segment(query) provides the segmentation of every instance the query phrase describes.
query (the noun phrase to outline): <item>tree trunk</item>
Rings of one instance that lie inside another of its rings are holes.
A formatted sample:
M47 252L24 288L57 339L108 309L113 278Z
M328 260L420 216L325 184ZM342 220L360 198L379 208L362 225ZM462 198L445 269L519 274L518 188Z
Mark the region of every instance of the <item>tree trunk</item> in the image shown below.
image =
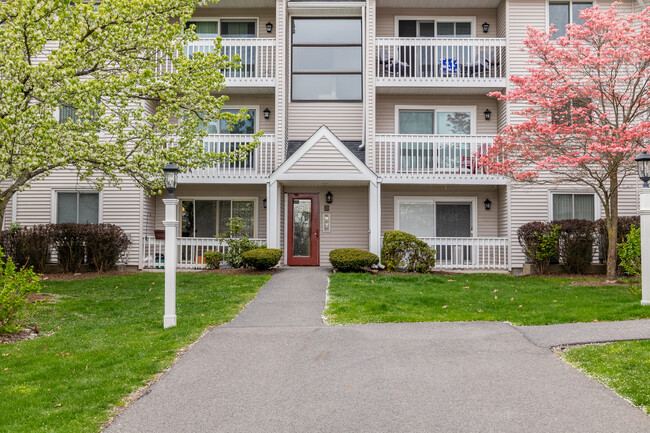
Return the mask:
M617 249L618 227L618 200L617 175L614 173L610 179L610 187L612 190L609 199L609 208L606 212L606 219L608 239L608 245L606 269L606 282L617 282Z

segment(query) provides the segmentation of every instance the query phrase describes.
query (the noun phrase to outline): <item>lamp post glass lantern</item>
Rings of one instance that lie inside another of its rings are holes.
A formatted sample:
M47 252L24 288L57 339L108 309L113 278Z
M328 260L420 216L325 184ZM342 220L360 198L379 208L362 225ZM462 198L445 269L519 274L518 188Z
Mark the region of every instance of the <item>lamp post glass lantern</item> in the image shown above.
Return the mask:
M162 168L164 175L164 185L169 194L169 198L173 198L173 193L177 187L177 180L179 168L171 162Z
M643 188L648 188L649 186L648 182L650 181L650 156L646 151L642 151L644 152L635 159L637 164L637 168L639 177L643 183Z

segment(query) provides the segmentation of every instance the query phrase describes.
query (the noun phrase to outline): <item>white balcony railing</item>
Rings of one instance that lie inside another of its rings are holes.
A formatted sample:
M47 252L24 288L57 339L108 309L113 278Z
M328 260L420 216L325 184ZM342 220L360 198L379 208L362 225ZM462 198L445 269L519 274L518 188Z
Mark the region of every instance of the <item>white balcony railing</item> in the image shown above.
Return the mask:
M223 38L222 43L222 53L230 58L238 55L242 61L237 63L240 67L223 70L227 86L275 86L275 50L276 40L272 38ZM194 53L201 52L205 53L214 51L214 40L200 40L192 42L185 46L185 55L191 57ZM161 69L166 72L170 72L174 69L172 62L167 60Z
M218 179L263 179L272 173L275 168L275 155L276 143L274 134L264 134L260 139L259 145L251 152L246 160L222 163L214 167L203 169L196 169L179 176L179 182ZM214 134L204 137L204 146L206 151L219 152L227 152L235 150L240 146L250 143L254 137L249 134Z
M224 241L213 238L188 238L180 237L176 239L178 243L177 262L178 269L201 269L206 267L203 256L204 251L214 250L225 253L228 248ZM156 239L153 237L143 237L143 256L141 267L147 269L163 269L165 264L165 240ZM260 245L267 243L266 239L251 239Z
M479 163L479 158L487 153L489 149L493 144L493 136L466 135L441 135L384 134L376 136L376 153L375 168L376 172L386 179L397 178L431 178L436 176L450 178L480 179L489 176L486 171Z
M477 269L510 270L508 250L509 244L508 238L473 238L467 237L445 238L422 238L430 247L436 250L436 268L445 269Z
M377 52L376 60L377 74L377 85L414 86L482 86L505 85L505 70L506 40L493 38L465 38L461 39L435 38L376 38Z

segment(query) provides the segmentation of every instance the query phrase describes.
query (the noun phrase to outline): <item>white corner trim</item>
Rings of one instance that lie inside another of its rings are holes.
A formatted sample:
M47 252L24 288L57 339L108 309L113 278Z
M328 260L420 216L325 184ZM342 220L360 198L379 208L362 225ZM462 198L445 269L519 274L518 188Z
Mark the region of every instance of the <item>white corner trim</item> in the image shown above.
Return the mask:
M377 184L377 175L355 156L327 126L323 125L290 157L284 161L270 177L269 181L274 182L281 180L286 180L292 177L286 173L297 162L315 145L323 138L327 139L331 143L360 173L360 175L353 175L337 174L337 178L341 179L345 177L350 177L350 180L359 178L363 180L367 180L374 184ZM331 173L320 175L306 174L308 178L312 179L331 180Z

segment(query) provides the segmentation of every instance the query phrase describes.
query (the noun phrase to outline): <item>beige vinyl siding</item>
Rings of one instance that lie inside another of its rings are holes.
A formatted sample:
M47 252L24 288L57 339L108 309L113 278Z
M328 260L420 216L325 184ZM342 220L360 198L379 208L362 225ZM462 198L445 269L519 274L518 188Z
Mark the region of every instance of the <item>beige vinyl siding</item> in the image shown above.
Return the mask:
M243 8L227 8L217 8L208 6L206 7L197 7L197 8L193 16L195 18L212 18L217 19L221 18L225 19L234 18L239 18L258 19L258 32L257 37L262 38L272 38L276 36L276 29L275 24L276 16L275 9ZM274 24L273 31L270 33L267 32L266 27L266 22L270 22Z
M31 187L20 193L16 214L17 220L21 225L28 226L56 222L56 211L53 200L57 191L95 191L94 187L88 183L79 181L75 172L71 170L56 170L45 179L31 183ZM101 193L100 210L101 222L120 226L131 239L128 264L133 265L138 265L140 242L140 212L141 202L139 189L129 178L124 178L121 185L121 189L107 185Z
M322 138L311 148L291 167L287 171L287 173L320 173L343 172L348 172L359 173L359 170L331 143L326 138Z
M421 17L424 19L431 17L475 17L476 21L475 36L479 38L485 37L490 38L497 37L496 14L496 9L464 8L403 8L399 9L379 8L377 11L377 37L396 37L395 26L395 17ZM484 22L488 22L490 26L488 33L484 33L481 26Z
M642 186L641 182L635 174L626 178L623 182L619 190L619 216L635 216L639 215L640 206L638 189Z
M179 186L173 195L180 200L192 198L196 199L241 198L248 198L257 199L257 230L254 237L259 238L266 238L267 234L267 213L263 206L263 199L266 198L266 185L250 185L242 184L238 185L226 184L211 184L207 185L197 184L185 184ZM163 222L165 214L164 205L162 201L162 195L155 198L155 229L164 229Z
M329 190L333 195L333 203L329 205L330 209L331 232L320 232L320 266L329 266L329 254L331 250L339 248L355 248L369 250L368 187L342 187L338 186L324 187L306 187L285 187L284 194L292 192L315 193L320 193L320 221L322 229L322 216L325 204L325 195Z
M509 227L510 213L508 209L509 191L509 187L506 185L498 187L498 199L496 204L496 208L498 211L498 232L498 236L503 237L507 237L509 234Z
M376 123L376 129L378 134L393 134L398 133L395 124L395 109L396 105L403 106L476 106L476 133L479 135L497 135L498 116L497 101L486 96L468 95L377 95ZM486 121L483 112L488 108L492 113L492 117L490 121Z
M499 236L499 214L507 211L506 207L502 207L499 201L499 192L497 186L452 186L430 185L383 185L381 195L381 218L382 236L385 231L395 229L395 196L403 197L414 196L422 197L426 196L437 197L464 197L477 199L477 237L494 237ZM491 200L492 206L490 210L486 210L483 203L487 197Z
M344 140L358 141L362 139L363 121L363 103L344 102L340 103L334 102L293 102L289 104L288 115L288 139L300 141L309 139L322 125L326 125L339 139Z
M496 14L496 37L501 38L506 38L507 34L508 23L506 18L507 16L507 8L508 0L502 0L497 7Z

